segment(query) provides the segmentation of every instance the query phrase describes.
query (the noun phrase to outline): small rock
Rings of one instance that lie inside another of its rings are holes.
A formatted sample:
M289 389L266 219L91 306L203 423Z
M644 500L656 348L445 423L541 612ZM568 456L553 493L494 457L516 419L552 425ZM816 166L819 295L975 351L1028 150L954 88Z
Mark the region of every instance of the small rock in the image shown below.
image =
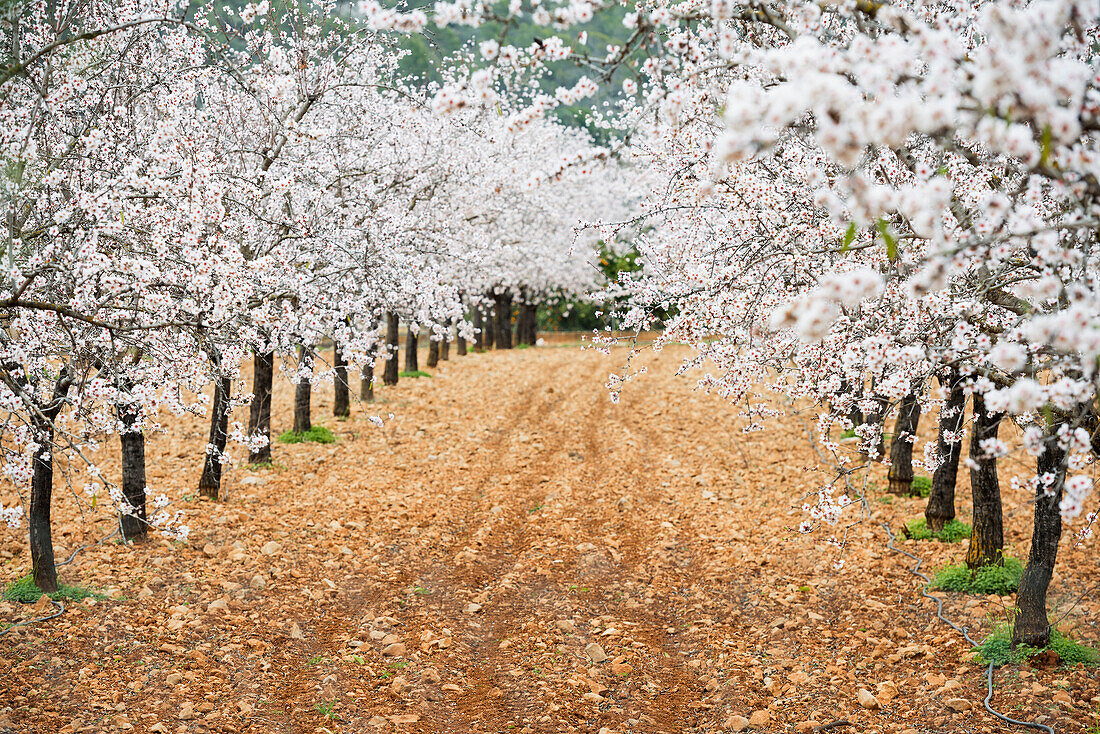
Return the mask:
M473 602L469 602L464 608L464 613L472 615L477 613L481 611L483 605Z
M462 692L463 689L458 685L453 683L449 683L441 685L441 690L446 691L458 693Z
M597 694L590 691L583 694L583 699L590 702L594 703L598 703L603 702L604 698L598 694Z
M402 657L406 655L406 648L405 644L398 642L387 645L381 652L385 656Z
M162 722L158 722L149 727L149 732L152 734L168 734L168 729Z
M204 555L211 558L216 556L218 552L218 547L212 543L208 543L204 545L203 550Z
M1065 690L1058 690L1053 694L1052 699L1053 702L1067 706L1073 706L1073 701L1070 695Z
M944 701L945 706L951 710L957 712L963 712L969 710L972 706L968 700L961 698L949 698Z
M426 668L421 674L422 679L428 682L437 684L440 682L441 678L438 672L435 668Z
M790 683L797 686L805 684L809 681L809 677L804 671L793 671L789 677Z
M749 718L749 724L754 727L759 728L767 725L770 720L770 712L765 709L753 711Z
M610 667L612 674L619 676L629 676L633 671L632 667L623 656L619 656L612 661Z
M605 661L609 658L603 648L598 643L592 642L583 649L585 653L593 663L600 663Z
M183 721L193 720L196 716L191 702L184 702L181 706L178 714L178 718Z
M304 634L297 622L292 623L289 635L291 639L304 639Z
M269 556L273 555L279 551L281 547L279 543L275 541L269 541L260 548L261 552L265 555Z
M261 574L257 574L252 577L249 584L252 589L257 590L263 590L266 586L266 580Z
M860 688L857 693L857 700L860 706L866 709L873 710L882 708L880 702L868 690Z
M183 679L182 675L178 673L171 673L166 678L166 683L170 686L175 686L179 684Z
M143 586L138 592L136 596L138 600L144 600L149 598L153 596L154 592L146 586Z
M390 721L384 717L378 715L374 715L368 722L369 725L376 728L381 728L390 726Z
M565 619L555 621L556 628L567 634L571 634L575 633L575 623L571 620Z
M390 684L390 689L394 694L399 696L413 687L403 676L396 676Z
M724 726L732 732L741 732L750 726L749 719L739 715L733 715L725 721Z
M812 731L821 725L817 721L813 719L801 722L795 726L795 732L803 732Z
M227 602L223 599L218 599L208 604L207 609L208 612L228 611L228 607Z

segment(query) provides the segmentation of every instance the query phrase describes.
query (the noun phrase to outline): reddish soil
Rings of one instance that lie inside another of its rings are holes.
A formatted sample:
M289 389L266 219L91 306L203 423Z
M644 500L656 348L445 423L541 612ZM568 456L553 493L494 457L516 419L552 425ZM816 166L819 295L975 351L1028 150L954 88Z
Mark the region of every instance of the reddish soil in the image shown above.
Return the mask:
M984 672L958 634L937 620L905 558L888 551L882 522L895 528L923 511L920 499L869 497L869 520L852 528L843 555L819 536L799 536L801 496L825 480L805 431L813 416L788 415L766 432L743 433L738 409L694 390L694 379L674 376L680 349L645 355L650 370L613 406L602 386L619 359L564 346L454 357L427 379L403 380L344 423L331 419L331 389L318 391L314 416L340 437L335 445L275 445L272 468L231 468L223 502L183 500L194 532L186 544L159 538L131 548L108 542L85 549L62 572L63 580L106 591L113 599L68 604L63 616L0 636L0 732L552 732L727 732L749 723L751 731L1016 732L983 711ZM1100 689L1094 669L1008 666L997 671L996 708L1014 717L1046 721L1060 733L1095 731ZM1100 640L1097 541L1076 547L1065 541L1050 601L1063 629L1086 643ZM186 418L149 440L149 490L181 497L197 482L206 429L202 419ZM72 497L59 487L56 507L58 556L109 532L112 522L102 511L79 518ZM1004 620L1012 598L946 595L948 615L982 635ZM1029 535L1026 497L1005 491L1009 554L1025 557ZM966 546L898 541L932 568L961 559ZM28 570L23 542L11 532L0 547L10 581ZM277 429L290 423L291 387L280 382L275 398ZM30 606L0 602L0 618L9 622L36 615ZM863 708L856 698L861 688L876 696L880 708ZM395 417L378 430L365 417L391 412Z

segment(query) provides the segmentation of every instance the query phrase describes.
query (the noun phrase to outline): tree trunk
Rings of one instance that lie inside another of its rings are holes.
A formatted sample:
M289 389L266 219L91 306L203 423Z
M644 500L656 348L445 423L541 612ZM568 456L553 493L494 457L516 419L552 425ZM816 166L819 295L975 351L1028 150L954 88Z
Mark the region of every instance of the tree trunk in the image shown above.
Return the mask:
M481 308L476 305L473 307L472 322L475 334L474 347L475 351L484 351L485 347L485 338Z
M255 464L271 462L271 400L272 396L274 355L273 350L254 355L253 397L250 407L248 432L250 436L261 435L266 441L262 447L250 451L248 463Z
M948 378L948 397L941 411L938 430L937 453L941 461L932 478L932 485L925 512L925 516L928 527L934 532L940 532L946 524L955 518L955 492L958 467L962 445L960 440L950 443L945 440L945 434L949 432L957 436L963 425L966 399L959 373L953 369Z
M1003 414L987 412L982 395L975 394L973 402L973 430L970 443L969 457L977 466L970 471L973 503L973 526L966 558L968 568L975 569L981 566L1003 564L1003 520L996 459L985 455L980 446L982 440L996 438Z
M1060 448L1056 439L1050 439L1037 461L1037 473L1040 477L1047 472L1055 476L1052 486L1037 486L1032 542L1027 564L1022 577L1017 596L1017 612L1014 622L1012 641L1013 647L1020 644L1042 648L1049 643L1051 630L1046 608L1046 596L1055 565L1062 528L1060 506L1065 478L1065 451Z
M398 384L399 374L399 354L400 350L399 335L399 318L394 312L387 315L386 359L383 376L384 385L392 386Z
M125 501L134 509L133 514L122 513L120 519L121 531L125 541L143 541L146 537L147 526L146 517L146 467L144 434L139 424L140 409L133 406L118 405L116 410L123 429L120 434L122 467L122 490Z
M222 459L227 441L229 404L232 386L231 378L219 377L215 383L209 438L202 474L199 481L198 489L201 495L213 499L219 499L222 468Z
M418 371L418 336L414 332L411 322L407 328L407 332L405 354L405 371L408 373L413 373Z
M334 342L334 359L335 375L333 415L338 418L348 418L350 414L350 394L348 380L347 362L341 351L339 344Z
M45 593L58 591L57 574L52 542L51 519L51 510L53 475L53 444L54 430L53 415L42 418L35 416L33 422L37 434L35 438L39 446L34 457L28 524L29 538L32 563L32 578L38 589Z
M495 309L490 300L485 306L484 319L484 340L486 349L492 349L496 346L495 341L496 330Z
M915 393L910 393L903 398L900 404L890 451L890 466L888 472L889 491L897 495L908 496L913 494L912 485L914 474L912 463L912 454L921 412L920 403Z
M459 357L467 355L467 343L465 338L459 334L456 339L456 352Z
M374 358L372 357L361 367L360 396L361 402L373 402L374 398L373 386L374 374Z
M527 313L527 343L533 346L537 344L538 338L538 306L534 303L530 303L525 306Z
M443 338L440 343L439 348L439 359L442 361L449 361L450 341L451 333L449 329L444 332Z
M497 332L495 338L498 349L512 349L512 327L511 323L512 309L512 296L510 292L506 291L496 296L496 328Z
M438 364L440 357L440 342L433 338L429 337L429 345L427 361L427 368L435 368Z
M305 433L310 431L312 427L311 418L311 379L313 371L313 358L311 352L303 346L299 346L298 350L299 362L299 373L305 370L308 374L298 376L295 390L293 428L293 433Z

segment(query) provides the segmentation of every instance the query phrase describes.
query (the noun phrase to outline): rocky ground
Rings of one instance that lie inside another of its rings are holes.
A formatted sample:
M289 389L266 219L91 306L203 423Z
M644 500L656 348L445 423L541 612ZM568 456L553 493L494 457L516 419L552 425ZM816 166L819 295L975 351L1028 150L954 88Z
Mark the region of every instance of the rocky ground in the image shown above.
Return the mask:
M983 711L984 672L958 634L937 620L905 558L888 550L885 529L922 513L921 501L870 495L868 520L851 528L844 552L797 533L802 495L824 481L806 431L813 418L789 414L766 432L743 433L738 409L693 390L694 378L674 376L679 350L644 356L650 371L613 406L602 385L621 356L546 347L454 358L427 377L380 389L378 405L357 407L350 421L331 420L331 389L319 393L314 414L340 437L335 445L278 445L269 469L231 468L225 502L213 503L193 496L206 429L200 419L179 420L149 441L149 490L181 497L194 531L186 544L158 538L134 548L107 542L85 549L62 572L63 580L105 591L111 597L69 604L61 617L0 636L0 732L594 732L982 732L1015 731ZM1013 717L1044 721L1060 733L1096 731L1100 708L1098 672L1079 668L1008 666L997 670L994 706ZM1077 547L1065 542L1051 598L1063 629L1087 643L1100 640L1097 541ZM110 531L103 512L79 515L72 497L59 488L56 509L59 556ZM1012 598L947 596L948 615L982 635L1006 618ZM1026 497L1006 490L1007 540L1013 554L1024 557L1029 535ZM963 557L964 546L898 541L932 568ZM9 531L0 548L7 582L28 571L23 541ZM276 392L275 424L289 425L290 386ZM3 602L0 618L9 622L35 615L34 607ZM394 413L380 430L367 415Z

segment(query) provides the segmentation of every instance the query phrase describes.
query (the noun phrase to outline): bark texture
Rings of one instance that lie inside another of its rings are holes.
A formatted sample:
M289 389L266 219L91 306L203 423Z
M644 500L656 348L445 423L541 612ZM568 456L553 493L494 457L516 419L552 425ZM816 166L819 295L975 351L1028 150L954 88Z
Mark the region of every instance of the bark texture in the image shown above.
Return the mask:
M338 418L346 418L350 416L350 392L348 380L348 369L347 362L341 351L340 345L334 343L334 351L333 360L335 376L334 383L334 394L333 415Z
M467 344L466 340L462 335L458 335L456 339L456 352L457 356L467 356Z
M1066 471L1065 464L1065 453L1058 445L1056 440L1049 440L1044 452L1037 458L1037 475L1048 473L1056 477L1052 485L1038 487L1036 493L1033 532L1030 552L1017 595L1017 612L1014 622L1012 640L1013 647L1022 644L1034 647L1044 647L1049 643L1051 630L1046 608L1046 596L1056 562L1062 527L1059 505L1062 497Z
M513 296L508 290L495 295L496 327L496 345L498 349L511 349L513 345L512 340L512 325L511 320L512 314Z
M977 466L970 471L973 506L973 526L966 558L967 566L972 569L987 565L1003 565L1003 518L996 459L985 455L981 447L981 441L997 437L1003 413L988 413L982 396L975 394L973 402L973 430L970 443L969 457Z
M201 495L213 499L219 499L223 464L222 459L226 445L232 383L230 378L222 377L216 380L215 386L208 445L204 461L203 471L200 477L198 488Z
M941 462L933 474L931 490L925 512L925 516L928 527L934 532L940 532L947 523L955 518L955 493L958 468L962 447L962 441L948 442L945 434L951 433L957 436L963 425L965 410L966 397L960 377L956 371L952 371L946 379L947 399L941 411L938 429L937 452Z
M427 368L434 368L437 366L440 359L440 341L429 337L429 345L427 361Z
M418 337L410 324L407 328L407 332L405 352L405 371L410 373L418 371Z
M300 345L298 350L300 369L307 374L300 375L296 384L295 392L293 422L293 433L305 433L311 430L312 426L311 419L311 378L313 371L313 355L304 347Z
M250 450L249 459L250 464L271 462L271 402L273 382L274 355L272 351L255 354L253 374L253 399L250 405L250 410L248 430L250 435L260 434L266 439L266 443L258 449Z
M53 463L53 445L55 421L62 408L71 383L68 369L64 369L55 384L52 398L49 404L41 406L37 414L32 414L31 423L35 429L38 446L34 456L30 499L28 515L28 528L32 567L32 578L38 589L45 593L50 593L58 590L57 573L52 542L51 511L54 468Z
M120 525L123 539L127 541L141 541L145 539L147 531L146 512L146 473L145 438L140 425L140 410L132 406L119 405L117 412L122 428L120 436L122 467L122 490L125 500L134 510L134 514L122 513L120 517Z
M890 466L888 472L889 491L894 494L908 496L913 494L912 485L914 474L912 463L913 447L921 413L920 405L916 393L910 393L903 398L899 406L899 411L895 424L895 429L890 451Z
M374 359L370 358L361 368L360 383L360 400L363 402L373 402L374 398L373 384L374 376Z
M389 313L387 317L386 358L383 375L383 384L390 386L398 384L399 376L399 358L400 354L399 331L399 319L396 313Z
M450 345L451 333L449 328L444 334L439 346L439 359L443 361L449 360Z

